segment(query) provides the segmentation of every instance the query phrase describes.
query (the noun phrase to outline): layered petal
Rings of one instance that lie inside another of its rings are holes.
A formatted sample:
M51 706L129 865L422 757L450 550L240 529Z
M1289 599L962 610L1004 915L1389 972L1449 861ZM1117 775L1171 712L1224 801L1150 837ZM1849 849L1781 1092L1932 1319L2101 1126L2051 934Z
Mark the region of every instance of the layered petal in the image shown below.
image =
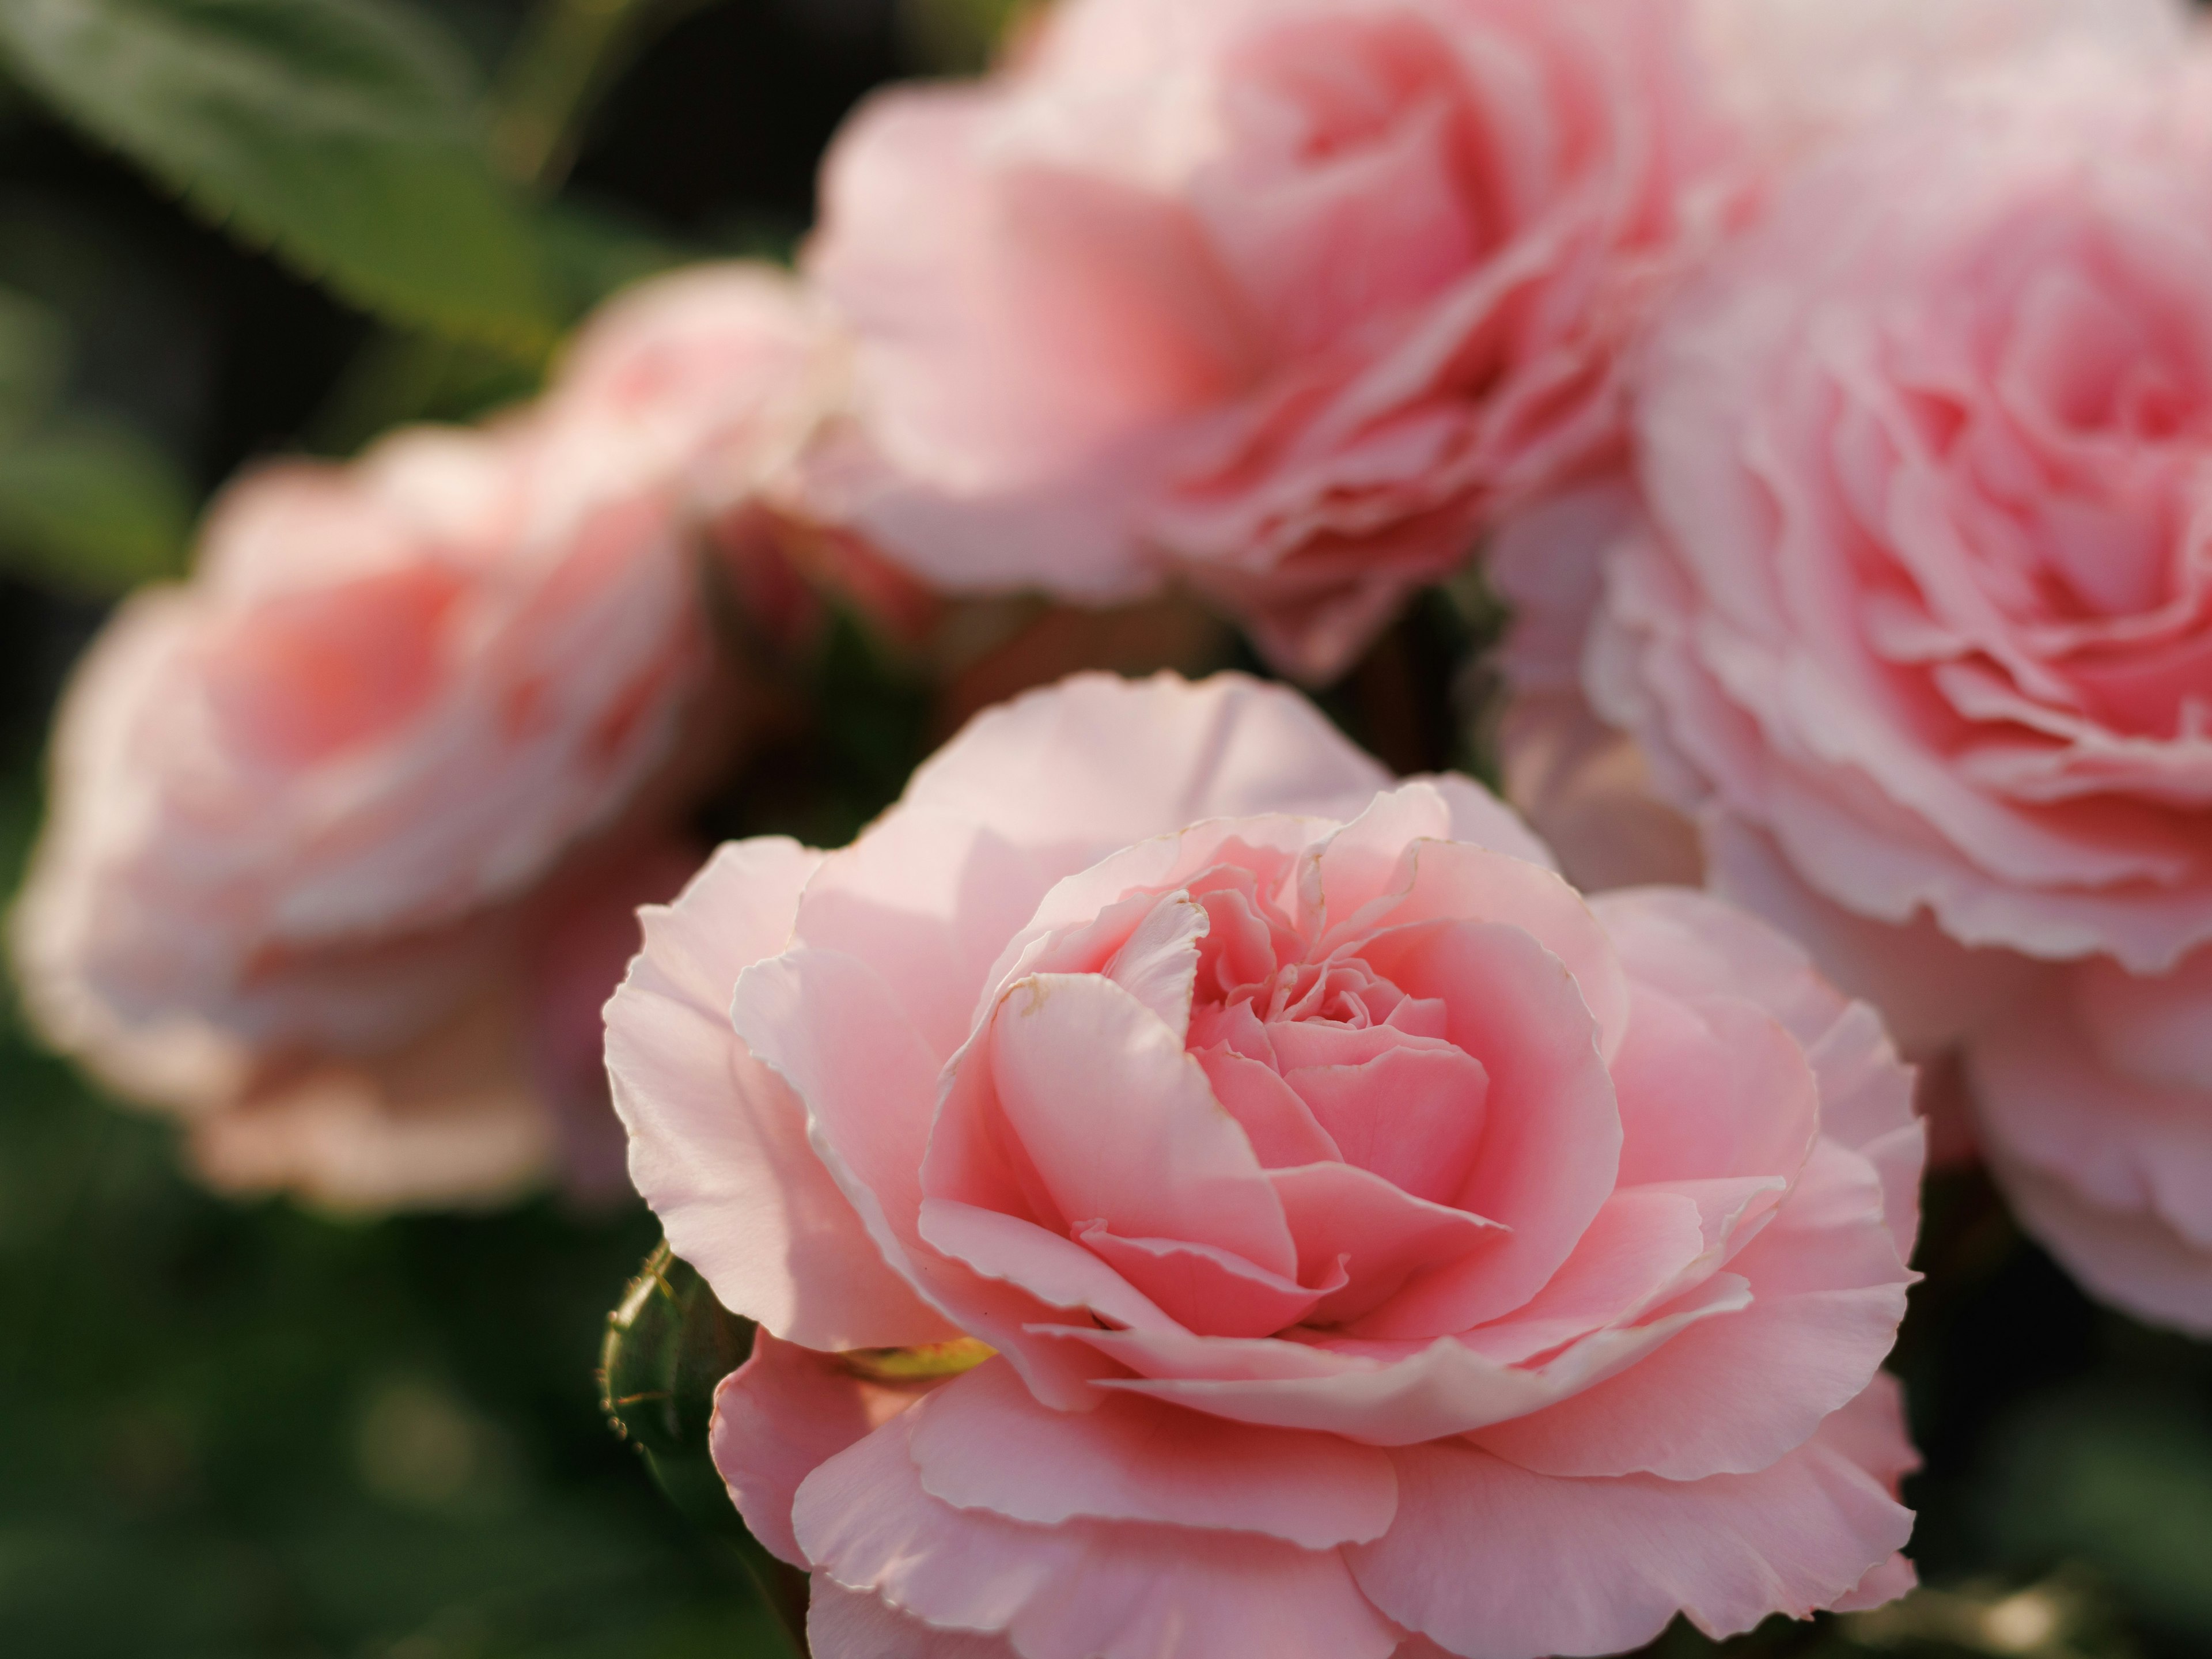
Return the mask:
M1773 1613L1801 1617L1846 1599L1907 1540L1912 1521L1878 1480L1826 1432L1759 1472L1678 1483L1641 1475L1611 1480L1561 1480L1534 1474L1468 1446L1445 1443L1398 1451L1400 1516L1384 1540L1347 1550L1360 1586L1388 1616L1465 1659L1522 1659L1534 1652L1591 1656L1633 1649L1653 1638L1679 1611L1715 1638L1744 1632ZM1480 1573L1459 1568L1471 1555L1486 1564Z
M879 1245L808 1140L806 1103L746 1045L730 1021L730 997L744 969L786 945L802 888L821 857L787 841L765 839L725 847L673 905L646 913L646 946L608 1007L608 1062L616 1107L630 1134L630 1175L679 1255L699 1268L724 1304L787 1340L820 1348L899 1346L940 1340L951 1331L886 1263Z

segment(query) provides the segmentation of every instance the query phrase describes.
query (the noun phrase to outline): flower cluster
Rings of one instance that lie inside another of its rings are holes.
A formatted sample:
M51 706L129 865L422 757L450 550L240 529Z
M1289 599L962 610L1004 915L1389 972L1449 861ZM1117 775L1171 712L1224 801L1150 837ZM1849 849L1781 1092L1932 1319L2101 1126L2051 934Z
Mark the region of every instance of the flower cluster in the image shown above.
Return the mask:
M120 1091L179 1108L209 1179L361 1207L489 1201L546 1177L630 1182L756 1343L718 1393L711 1451L748 1528L809 1581L817 1659L1528 1659L1632 1649L1681 1614L1712 1635L1903 1594L1911 1449L1885 1360L1905 1310L1928 1127L1981 1154L2023 1221L2094 1291L2153 1319L2212 1334L2212 46L2176 0L1058 0L982 80L878 93L834 141L799 270L707 265L620 295L586 324L535 402L474 428L399 432L352 461L270 464L217 500L192 579L129 600L82 664L57 728L52 815L13 927L33 1017ZM1294 692L1242 676L1068 677L972 720L849 847L690 840L764 695L835 601L911 635L960 596L1036 592L1100 607L1182 588L1235 620L1273 670L1322 685L1358 663L1418 589L1474 572L1506 605L1498 796L1455 774L1395 781Z

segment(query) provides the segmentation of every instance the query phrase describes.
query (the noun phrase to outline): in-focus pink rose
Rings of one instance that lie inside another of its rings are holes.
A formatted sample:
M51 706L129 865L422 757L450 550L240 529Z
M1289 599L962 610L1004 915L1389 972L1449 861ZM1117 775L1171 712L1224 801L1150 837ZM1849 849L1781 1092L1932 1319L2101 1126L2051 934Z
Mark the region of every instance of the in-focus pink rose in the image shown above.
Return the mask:
M855 326L858 426L816 458L812 495L937 585L958 589L1039 586L1086 601L1127 596L1179 574L1248 618L1271 657L1305 678L1329 679L1348 664L1406 592L1462 563L1497 508L1608 458L1619 441L1618 355L1656 290L1709 236L1735 196L1734 149L1709 109L1686 6L1674 0L1066 0L1011 70L978 86L896 90L870 103L832 149L809 270Z
M1681 1612L1717 1634L1783 1613L1880 1602L1911 1584L1896 1481L1913 1462L1882 1362L1904 1308L1922 1145L1908 1081L1872 1012L1829 990L1797 950L1749 918L1701 895L1656 889L1583 902L1516 819L1463 778L1393 782L1291 695L1237 678L1133 684L1089 676L978 718L853 847L824 855L777 839L726 846L673 907L647 915L647 946L609 1010L609 1060L637 1185L725 1304L762 1326L753 1357L720 1391L713 1445L738 1508L769 1548L814 1574L813 1650L822 1659L927 1653L1024 1659L1522 1659L1633 1648ZM938 1380L916 1382L868 1350L935 1344Z
M442 1176L403 1149L383 1164L421 1171L417 1202L509 1192L545 1168L555 1136L524 1088L471 1060L449 1066L406 1055L504 1053L479 1007L535 921L530 901L583 842L653 814L647 791L666 788L680 721L706 680L709 655L684 524L665 495L554 454L528 422L477 434L410 431L350 466L298 463L270 467L232 487L209 520L196 578L131 599L88 655L70 687L55 735L51 817L13 926L26 1000L49 1035L124 1091L187 1108L202 1118L204 1159L217 1179L258 1186L275 1170L343 1203L401 1199L377 1161L270 1152L267 1137L211 1151L223 1109L258 1102L258 1126L331 1061L396 1064L414 1082L398 1094L445 1102L408 1120L454 1153ZM349 1064L344 1134L306 1133L301 1146L363 1143L386 1087Z
M2015 1184L2027 1222L2093 1285L2142 1313L2212 1329L2212 1180L2201 1158L2168 1161L2154 1191L2112 1173L2142 1167L2148 1095L2171 1124L2196 1087L2104 1037L2125 1006L2189 1007L2212 1029L2203 978L2180 965L2212 944L2212 131L2204 65L2155 77L2085 54L1873 130L1817 166L1661 320L1645 367L1638 420L1646 523L1616 548L1586 679L1599 707L1638 734L1659 786L1705 815L1716 884L1805 933L1843 981L1912 1016L1929 1046L1996 1026L1973 1065L1986 1151ZM2032 959L2089 964L2054 978L2051 1007L2079 1006L2081 984L2107 987L2099 1013L2037 1018ZM2057 1158L2050 1125L2063 1074L2075 1151L2094 1122L2109 1126L2109 1159ZM2064 1069L2016 1060L2058 1045L2075 1057ZM2191 1135L2212 1135L2201 1089Z

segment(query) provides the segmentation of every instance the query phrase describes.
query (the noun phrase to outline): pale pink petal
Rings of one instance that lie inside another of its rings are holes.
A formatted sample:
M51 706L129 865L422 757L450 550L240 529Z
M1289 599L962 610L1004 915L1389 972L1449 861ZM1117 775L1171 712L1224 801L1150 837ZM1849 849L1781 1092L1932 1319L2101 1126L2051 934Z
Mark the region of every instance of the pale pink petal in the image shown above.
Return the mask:
M820 1347L898 1346L940 1340L952 1332L886 1264L880 1248L807 1139L806 1107L776 1073L754 1058L730 1023L729 1002L744 970L787 944L799 892L820 856L787 841L765 839L725 847L673 905L645 912L646 946L608 1007L608 1057L615 1104L631 1135L630 1176L659 1218L675 1250L701 1270L723 1304L787 1339Z
M2212 1094L2118 1070L2089 1028L2093 1016L2124 1032L2127 1026L2081 993L2101 969L2092 968L2053 975L2022 1006L2016 1018L1984 1033L1968 1048L1968 1068L1984 1152L2028 1229L2098 1293L2142 1316L2196 1332L2212 1331Z
M1415 1198L1457 1204L1482 1136L1490 1078L1480 1062L1456 1047L1400 1045L1358 1065L1309 1066L1285 1072L1285 1079L1337 1146L1345 1162L1382 1176Z
M1822 1100L1816 1077L1799 1042L1769 1015L1748 1002L1722 997L1682 1001L1640 982L1634 988L1627 1035L1612 1068L1624 1132L1620 1178L1623 1185L1758 1175L1795 1177L1820 1131Z
M1316 1337L1312 1346L1275 1340L1255 1342L1191 1335L1174 1329L1112 1331L1077 1326L1039 1329L1114 1358L1140 1374L1137 1379L1102 1378L1099 1388L1132 1392L1248 1424L1330 1431L1378 1445L1407 1445L1462 1435L1526 1415L1634 1364L1691 1325L1738 1311L1750 1302L1745 1282L1735 1274L1715 1274L1644 1325L1596 1332L1535 1370L1500 1364L1451 1336L1428 1342L1379 1342Z
M1170 1238L1213 1245L1278 1274L1294 1273L1297 1258L1282 1211L1243 1133L1217 1104L1202 1069L1159 1019L1117 984L1095 977L1046 975L1020 981L1006 995L991 1024L988 1054L999 1109L1060 1214L1071 1226L1098 1219L1125 1238Z
M1577 887L1590 892L1653 883L1697 884L1705 864L1695 824L1659 796L1646 759L1633 738L1595 718L1581 690L1516 692L1502 717L1496 739L1506 793L1556 854L1557 865Z
M1145 1328L1172 1327L1170 1317L1098 1255L1070 1239L1012 1215L933 1196L921 1201L919 1235L939 1252L966 1265L985 1278L1016 1286L1048 1308L1087 1311L1121 1326ZM1012 1345L1018 1352L1029 1345L1018 1341Z
M1346 1323L1387 1300L1416 1273L1450 1266L1463 1257L1493 1247L1504 1236L1499 1224L1466 1211L1416 1199L1375 1174L1340 1162L1320 1162L1299 1167L1271 1169L1269 1179L1281 1199L1298 1251L1300 1280L1306 1282L1341 1258L1352 1279L1347 1287L1324 1298L1311 1316L1316 1322Z
M1505 801L1476 781L1455 773L1418 776L1407 781L1433 787L1443 796L1450 813L1449 839L1475 845L1556 871L1560 867L1552 848L1526 819Z
M1527 1659L1537 1654L1596 1655L1635 1649L1656 1637L1678 1612L1715 1638L1741 1632L1776 1612L1799 1618L1844 1600L1907 1540L1913 1519L1873 1476L1820 1436L1760 1472L1677 1483L1641 1474L1616 1480L1561 1480L1532 1473L1464 1444L1420 1445L1397 1452L1401 1494L1397 1520L1382 1541L1347 1547L1361 1586L1389 1616L1463 1659Z
M908 1615L941 1627L1004 1634L1020 1659L1385 1659L1399 1638L1355 1588L1340 1551L1311 1552L1256 1534L1188 1528L1073 1520L1042 1528L951 1506L927 1495L910 1454L908 1425L896 1421L819 1468L802 1486L795 1507L795 1535L817 1569L846 1589L872 1593Z
M1309 1286L1289 1276L1267 1273L1242 1257L1216 1247L1167 1239L1127 1239L1095 1220L1075 1228L1076 1239L1185 1328L1213 1335L1252 1338L1267 1336L1303 1322L1324 1298L1345 1288L1349 1280L1342 1262L1329 1263Z
M1332 812L1348 817L1389 781L1388 773L1343 738L1310 703L1285 690L1229 673L1192 684L1165 674L1141 682L1085 673L981 714L915 774L905 799L984 824L1044 860L1059 859L1055 875L1069 874L1110 851L1210 818L1285 812Z
M1008 1366L990 1363L936 1393L910 1425L909 1449L927 1492L959 1509L985 1509L1010 1519L1050 1526L1078 1517L1260 1533L1312 1550L1382 1536L1395 1510L1395 1483L1388 1453L1335 1437L1252 1428L1127 1395L1078 1415L1039 1406Z
M1823 1143L1796 1189L1765 1229L1727 1263L1751 1288L1747 1309L1689 1326L1631 1368L1543 1411L1481 1431L1482 1446L1526 1468L1562 1476L1607 1476L1646 1472L1679 1481L1721 1474L1753 1474L1807 1440L1826 1418L1865 1391L1893 1346L1911 1280L1886 1224L1881 1183L1866 1161L1832 1143Z
M1224 1045L1205 1050L1197 1055L1221 1106L1243 1129L1262 1167L1277 1170L1340 1158L1340 1148L1315 1120L1310 1109L1273 1066L1235 1053Z
M1901 1255L1910 1256L1918 1225L1919 1182L1926 1155L1926 1132L1914 1113L1912 1070L1902 1064L1878 1017L1866 1005L1850 1003L1819 975L1802 948L1750 914L1692 891L1654 889L1605 896L1593 902L1634 977L1684 1000L1731 996L1753 1003L1783 1024L1802 1043L1820 1088L1820 1132L1866 1156L1881 1175L1887 1195L1887 1212Z
M803 1109L808 1142L885 1260L932 1306L945 1309L972 1286L972 1275L923 1243L917 1231L921 1196L920 1170L935 1097L939 1065L878 976L864 963L837 952L802 949L755 964L738 977L730 1015L737 1035L757 1062L786 1085ZM846 1034L854 1021L869 1032L869 1042L855 1044ZM956 1328L969 1328L972 1310L963 1308Z
M1712 890L1785 932L1810 952L1824 975L1847 994L1862 997L1881 1009L1898 1045L1916 1056L1935 1054L1996 1015L2022 993L2037 969L2017 952L1991 948L1971 949L1949 938L1924 913L1900 926L1852 914L1812 889L1785 864L1771 838L1724 813L1708 822L1707 842Z
M787 1343L763 1331L756 1333L751 1356L717 1387L708 1439L710 1454L749 1532L780 1559L803 1569L808 1565L792 1533L792 1504L799 1486L814 1469L928 1394L931 1384L888 1385L861 1378L836 1356Z
M853 956L878 974L939 1060L950 1055L969 1036L991 965L1008 937L1020 928L1052 882L1023 851L984 823L903 801L868 828L854 845L824 858L799 896L792 932L797 942Z
M1912 1562L1900 1553L1870 1571L1854 1590L1832 1604L1835 1612L1854 1612L1871 1610L1902 1597L1917 1589L1919 1582Z
M1520 928L1489 923L1403 928L1364 948L1376 967L1413 995L1442 998L1449 1008L1451 1042L1481 1060L1490 1077L1485 1133L1469 1177L1451 1202L1513 1230L1506 1239L1461 1266L1415 1282L1366 1322L1379 1334L1422 1336L1469 1328L1524 1304L1567 1256L1615 1183L1621 1133L1613 1085L1599 1056L1592 1018L1580 990L1562 963ZM1558 879L1528 865L1511 866L1548 882Z
M1598 1026L1601 1048L1608 1060L1618 1048L1626 1023L1627 993L1621 964L1605 929L1580 896L1552 870L1530 862L1460 843L1421 842L1408 848L1400 893L1380 898L1358 916L1342 921L1331 929L1331 943L1385 927L1403 928L1431 920L1471 920L1510 925L1525 931L1565 965Z
M811 1583L806 1630L808 1648L814 1659L1017 1659L1013 1650L1002 1638L937 1629L896 1612L878 1597L848 1590L824 1574L815 1574Z

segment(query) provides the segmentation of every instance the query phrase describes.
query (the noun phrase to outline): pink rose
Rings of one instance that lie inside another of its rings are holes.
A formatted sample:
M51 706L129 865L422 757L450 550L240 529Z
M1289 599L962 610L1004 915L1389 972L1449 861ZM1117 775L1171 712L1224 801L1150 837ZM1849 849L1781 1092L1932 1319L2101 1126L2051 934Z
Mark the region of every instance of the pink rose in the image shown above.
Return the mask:
M1717 884L1807 937L1842 981L1911 1018L1926 1048L1993 1030L1970 1054L1985 1146L2037 1232L2096 1287L2142 1313L2212 1330L2212 1165L2174 1153L2175 1136L2212 1144L2212 1094L2180 1048L2154 1058L2113 1037L2150 1006L2212 1028L2212 996L2195 961L2212 941L2212 134L2206 64L2160 78L2084 54L1871 131L1816 167L1660 321L1645 366L1638 420L1646 523L1617 546L1585 678L1601 708L1638 733L1659 786L1704 816ZM2083 963L2031 994L2036 961Z
M482 434L408 432L350 467L295 462L267 468L231 488L209 519L196 578L131 599L89 653L70 690L55 737L52 815L14 924L15 955L28 1004L49 1035L125 1091L190 1109L216 1178L260 1186L276 1172L345 1203L512 1191L549 1160L554 1135L526 1090L483 1058L508 1052L510 1021L481 1006L545 907L537 896L585 842L653 830L678 730L706 681L709 656L684 525L664 495L555 454L542 428L526 422ZM384 1160L270 1153L267 1138L215 1148L225 1108L292 1100L335 1060L350 1080L343 1134L306 1134L300 1146L364 1143L382 1107L453 1153L441 1176L404 1149ZM394 1186L376 1167L424 1171Z
M572 343L537 418L559 435L553 441L578 466L641 482L655 481L688 519L702 526L744 617L768 645L787 651L813 642L825 620L823 592L834 593L894 635L915 635L932 617L932 600L911 577L851 536L805 521L794 489L798 460L824 423L842 410L848 392L848 345L826 305L784 270L752 261L698 264L641 283L600 307Z
M2053 1246L2072 1272L2097 1295L2160 1322L2212 1337L2212 951L2202 951L2163 977L2138 979L2103 957L2045 971L2039 985L1970 1040L1966 1053L1986 1155L2026 1226Z
M824 855L777 839L726 846L673 908L647 913L647 946L609 1009L609 1060L638 1187L726 1305L760 1322L754 1357L720 1391L714 1449L740 1510L769 1548L812 1572L818 1659L923 1653L1027 1659L1518 1658L1633 1648L1680 1611L1717 1634L1823 1607L1872 1605L1911 1584L1896 1481L1914 1461L1881 1363L1904 1308L1923 1141L1901 1067L1870 1011L1833 994L1782 939L1710 898L1656 889L1583 903L1511 814L1463 778L1393 782L1296 697L1249 681L1081 678L978 718L852 848ZM943 1344L917 1357L854 1352Z
M800 451L845 398L847 345L824 306L787 273L764 263L733 261L690 266L640 283L600 306L571 343L542 408L542 418L574 433L579 456L599 451L599 467L634 478L668 478L687 513L709 520L779 495Z
M855 327L858 425L816 458L811 495L934 583L956 590L1040 586L1085 601L1126 597L1179 575L1246 617L1272 658L1315 680L1342 671L1409 590L1460 565L1498 508L1607 459L1619 441L1618 354L1656 291L1718 224L1735 195L1732 146L1711 114L1684 4L1650 0L1066 0L1012 69L978 86L897 90L870 103L832 149L809 270Z
M2042 54L2087 47L2152 67L2180 49L2191 24L2185 0L1697 0L1700 36L1715 64L1725 103L1762 149L1787 161L1893 110L1989 73L2004 73Z

